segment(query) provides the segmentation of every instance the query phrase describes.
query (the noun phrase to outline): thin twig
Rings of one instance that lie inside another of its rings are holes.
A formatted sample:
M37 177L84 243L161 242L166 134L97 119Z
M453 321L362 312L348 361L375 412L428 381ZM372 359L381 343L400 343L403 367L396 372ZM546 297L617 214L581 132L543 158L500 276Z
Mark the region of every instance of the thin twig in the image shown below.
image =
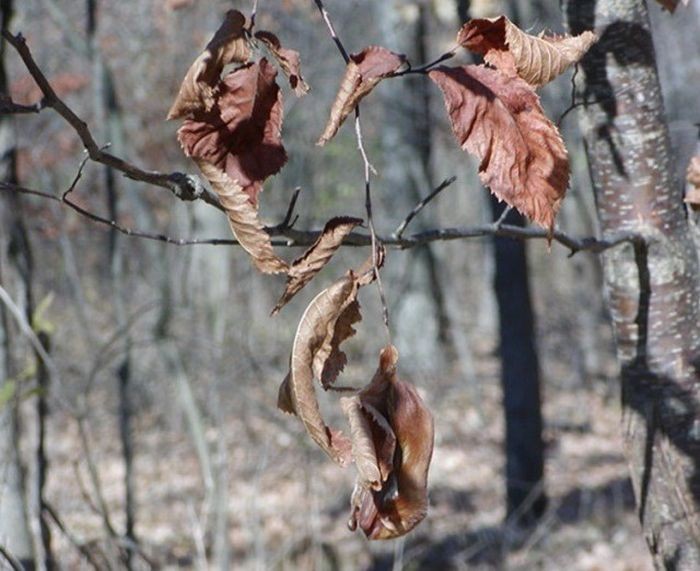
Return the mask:
M252 33L255 26L255 22L257 13L258 5L258 0L253 0L253 5L251 10L249 30L249 33L253 34Z
M494 221L493 225L495 229L500 229L503 225L508 215L511 211L512 210L512 206L507 206L496 221Z
M427 196L418 203L406 217L397 228L393 235L400 239L408 226L415 217L417 215L440 193L456 181L457 176L453 176L447 179L446 179Z
M182 200L188 201L200 199L223 211L222 207L217 197L205 188L198 177L178 172L167 174L144 170L110 153L104 151L97 143L87 125L56 93L45 76L36 63L27 45L24 37L20 34L15 36L5 29L2 34L8 43L17 51L30 74L42 92L43 98L41 107L50 107L68 122L81 140L91 160L122 172L128 178L168 189L176 196Z
M355 129L357 145L363 161L364 169L365 193L365 207L367 215L372 251L373 268L382 307L383 319L388 342L391 343L391 334L389 324L389 317L385 294L378 266L377 246L381 243L376 234L372 211L371 188L371 173L377 174L370 161L364 147L360 115L360 107L358 103L355 108ZM334 26L326 9L321 0L314 1L324 20L331 36L346 64L350 61L347 50L337 34Z
M44 511L54 522L60 531L64 534L67 539L93 567L94 569L98 570L102 567L94 558L88 547L72 534L60 517L56 511L50 504L45 502L43 507Z
M336 32L329 15L323 4L322 0L313 0L322 16L331 36L343 58L346 64L350 62L350 58L348 52L339 38Z
M24 571L24 568L20 561L15 558L4 546L0 544L0 554L7 562L10 566L13 571Z
M544 239L548 238L546 230L535 227L521 227L503 224L497 228L492 223L485 225L431 229L404 236L376 236L377 240L385 246L404 250L422 246L432 242L438 242L492 236L502 236L520 239ZM115 228L127 236L164 242L176 246L191 246L204 245L224 246L239 245L236 239L183 239L121 227L117 222L100 217L69 201L66 205L80 214L99 224ZM569 249L571 255L585 251L599 253L626 242L633 243L640 238L635 234L625 232L602 238L571 236L556 229L552 237L554 241ZM299 230L281 225L265 228L270 236L282 238L272 240L272 245L284 247L301 247L313 245L321 234L321 230ZM61 203L61 199L51 194L44 192L6 183L0 181L0 191L18 192L37 196ZM343 241L345 247L366 247L372 244L371 236L360 232L350 232Z
M0 114L19 114L38 113L42 110L41 101L32 105L25 105L16 103L9 98L0 96Z
M456 55L459 46L455 46L454 48L442 54L434 60L415 68L409 65L407 69L395 73L390 77L399 77L411 74L425 74L433 68L443 62L450 59Z

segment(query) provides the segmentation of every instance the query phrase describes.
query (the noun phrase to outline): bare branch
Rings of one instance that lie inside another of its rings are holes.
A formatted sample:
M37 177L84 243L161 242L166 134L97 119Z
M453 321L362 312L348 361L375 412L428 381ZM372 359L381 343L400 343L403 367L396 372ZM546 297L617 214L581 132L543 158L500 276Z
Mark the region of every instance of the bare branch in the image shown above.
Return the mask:
M40 113L42 106L40 102L33 105L25 105L16 103L9 97L0 95L0 114L17 114Z
M400 224L394 233L394 237L401 238L406 229L416 215L418 215L422 210L428 204L440 193L456 181L456 176L449 177L451 178L446 179L427 196L419 202Z
M223 208L215 195L206 189L198 177L178 172L168 174L151 171L146 171L100 148L87 125L55 92L46 77L35 62L24 37L20 34L16 36L5 30L2 37L15 49L23 61L30 74L42 92L43 100L38 104L41 108L50 107L54 110L69 123L81 140L91 160L119 171L129 178L156 186L168 189L181 200L190 201L200 199L223 211Z
M496 223L476 226L431 229L404 236L393 235L389 236L376 235L376 239L385 246L403 250L422 246L428 243L493 236L503 236L518 239L548 239L547 232L537 227L521 227ZM64 201L49 193L23 187L0 181L0 191L15 192L37 196L65 204L79 214L99 224L115 228L124 235L145 239L155 240L178 246L212 245L217 246L231 246L240 245L236 239L209 238L205 239L180 239L161 234L136 230L119 225L117 221L102 218L70 201ZM602 238L589 237L577 238L556 229L552 236L553 241L562 245L570 251L570 255L585 251L597 254L626 242L635 243L642 238L636 234L625 232ZM265 228L269 235L274 238L272 242L274 246L289 247L307 247L313 244L321 234L321 230L298 230L293 228L293 223L287 224L281 224ZM351 247L366 247L372 244L371 236L360 232L350 232L343 241L343 245Z

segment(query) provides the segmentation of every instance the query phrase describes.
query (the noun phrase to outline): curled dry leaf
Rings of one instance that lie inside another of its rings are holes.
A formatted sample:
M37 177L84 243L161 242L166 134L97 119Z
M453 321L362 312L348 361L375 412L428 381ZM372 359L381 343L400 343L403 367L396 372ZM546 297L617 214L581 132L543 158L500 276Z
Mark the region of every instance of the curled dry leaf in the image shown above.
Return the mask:
M288 80L291 87L298 97L305 95L309 91L309 87L304 80L301 74L301 65L299 53L297 51L282 47L281 42L275 34L267 31L260 31L255 34L255 37L266 45L271 54L277 62Z
M196 160L203 175L207 178L225 210L233 233L242 246L251 256L255 266L264 273L277 273L286 272L288 268L287 263L274 253L270 239L258 217L257 208L251 204L249 196L228 175L212 164L202 160Z
M398 351L392 346L387 346L381 352L379 366L371 382L350 402L346 401L345 407L351 422L351 433L353 437L353 454L358 470L358 477L351 501L351 514L348 526L354 530L359 526L369 539L389 539L401 536L413 529L426 516L428 503L427 478L433 449L434 429L432 416L413 386L397 378ZM361 416L364 423L356 418L350 415Z
M687 170L687 187L685 201L693 210L700 210L700 155L696 155L691 160Z
M544 114L534 89L521 79L508 77L497 71L483 66L471 65L457 68L439 67L429 72L430 77L442 91L453 131L462 148L480 158L479 174L482 181L498 197L551 232L556 214L567 187L569 178L568 155L561 137L556 127Z
M289 268L285 290L272 312L273 316L325 266L342 243L343 239L356 226L362 223L361 219L349 217L335 217L328 221L316 242L299 258L295 260Z
M314 377L320 378L328 366L334 371L333 381L347 360L339 347L340 343L353 334L352 324L360 319L359 308L356 298L359 287L366 283L366 277L350 270L344 277L316 296L305 310L296 332L290 360L290 370L279 389L278 408L298 415L312 439L337 463L344 465L350 460L352 442L338 431L326 426L320 411L313 384Z
M485 61L508 75L517 75L532 85L541 86L551 81L571 66L579 61L597 39L596 35L590 30L576 36L532 36L522 31L505 16L492 19L474 19L464 24L458 35L458 43L468 49L484 56Z
M382 79L389 77L399 69L406 61L404 55L397 54L379 46L370 46L359 53L351 55L345 74L331 109L330 116L324 131L317 144L322 146L335 135L347 116L351 113L360 100L370 93Z
M257 197L266 178L278 172L286 162L287 156L281 138L282 114L282 99L280 90L275 80L277 71L263 58L257 63L247 64L230 73L221 83L215 97L215 104L211 110L196 112L192 118L186 120L178 132L178 138L186 155L212 164L222 170L248 194L253 205L257 204Z
M230 10L226 14L222 24L206 47L202 54L195 60L189 69L182 83L178 94L166 118L173 119L192 116L203 111L210 111L214 106L218 92L220 76L225 66L231 63L244 63L250 58L250 50L245 35L245 16L237 10Z

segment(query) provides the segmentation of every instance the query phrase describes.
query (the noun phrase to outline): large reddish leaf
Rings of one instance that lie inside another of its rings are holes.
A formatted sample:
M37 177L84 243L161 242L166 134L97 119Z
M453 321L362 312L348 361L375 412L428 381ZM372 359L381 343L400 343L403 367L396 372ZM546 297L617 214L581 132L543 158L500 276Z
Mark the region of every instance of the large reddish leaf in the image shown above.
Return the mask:
M244 192L240 186L231 180L229 176L214 165L203 160L197 160L198 166L211 185L226 213L233 233L241 245L250 255L255 266L264 273L280 273L288 271L288 264L274 253L270 239L258 217L257 209L250 201L249 195Z
M596 35L590 30L576 36L533 36L522 31L505 16L492 19L474 19L464 24L458 35L458 43L468 49L484 56L485 61L507 74L517 75L532 85L537 86L544 85L558 76L579 61L597 39Z
M335 135L346 118L354 109L361 99L368 95L381 80L390 76L400 68L405 62L405 56L390 51L385 48L377 46L370 46L359 53L351 55L346 71L330 113L329 119L324 131L317 144L322 146Z
M316 242L299 258L294 261L289 269L285 290L272 312L273 316L325 266L342 243L343 239L356 226L362 223L361 219L349 217L335 217L328 221Z
M299 53L294 50L284 48L276 35L267 31L260 31L255 34L255 37L266 45L272 56L277 62L288 80L290 85L298 97L305 95L309 91L309 87L304 80L301 74L301 65Z
M498 197L550 231L569 180L568 156L562 139L556 127L546 118L533 88L518 77L508 77L497 71L483 66L471 65L457 68L440 67L429 72L429 77L441 88L453 131L462 148L480 158L479 174L482 181Z
M351 433L353 437L353 454L358 470L358 477L351 501L350 529L355 529L359 526L369 539L391 539L408 533L426 516L428 503L427 478L433 449L434 429L432 416L413 386L398 379L396 371L399 354L393 346L387 346L382 350L378 369L369 385L358 394L355 401L346 401L344 405L351 421Z
M220 77L224 67L231 63L244 63L250 58L250 50L245 35L245 18L242 13L237 10L230 10L226 14L222 24L206 47L202 54L195 60L189 69L182 83L178 94L168 114L168 119L191 117L195 114L204 111L209 111L213 108L218 94Z
M277 71L264 58L258 63L251 63L236 69L223 80L215 98L215 104L210 111L196 112L191 119L187 119L178 132L178 138L186 155L213 164L223 171L249 195L252 204L256 204L258 195L266 178L278 172L286 162L287 156L281 140L282 112L282 96L275 79Z

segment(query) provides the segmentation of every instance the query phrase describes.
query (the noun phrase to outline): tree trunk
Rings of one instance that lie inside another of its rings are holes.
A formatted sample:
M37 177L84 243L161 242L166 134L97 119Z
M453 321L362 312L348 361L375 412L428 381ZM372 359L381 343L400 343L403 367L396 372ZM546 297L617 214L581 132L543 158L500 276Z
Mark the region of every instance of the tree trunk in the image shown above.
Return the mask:
M646 3L642 0L585 0L563 2L564 12L572 34L594 29L600 39L582 62L584 106L581 119L603 233L627 231L644 237L637 242L609 250L604 257L605 277L616 334L621 371L624 441L643 530L657 568L700 570L700 328L698 260L689 231L680 185L674 180L668 131L664 116Z
M499 311L500 350L502 371L501 378L506 429L505 441L506 473L507 517L516 524L531 524L537 521L543 513L546 505L543 481L544 475L544 452L539 377L539 366L535 340L535 325L529 289L525 242L497 236L494 240L495 271L494 285ZM506 223L522 226L524 222L523 216L511 209L506 218ZM505 205L492 196L491 202L495 220L503 213Z

